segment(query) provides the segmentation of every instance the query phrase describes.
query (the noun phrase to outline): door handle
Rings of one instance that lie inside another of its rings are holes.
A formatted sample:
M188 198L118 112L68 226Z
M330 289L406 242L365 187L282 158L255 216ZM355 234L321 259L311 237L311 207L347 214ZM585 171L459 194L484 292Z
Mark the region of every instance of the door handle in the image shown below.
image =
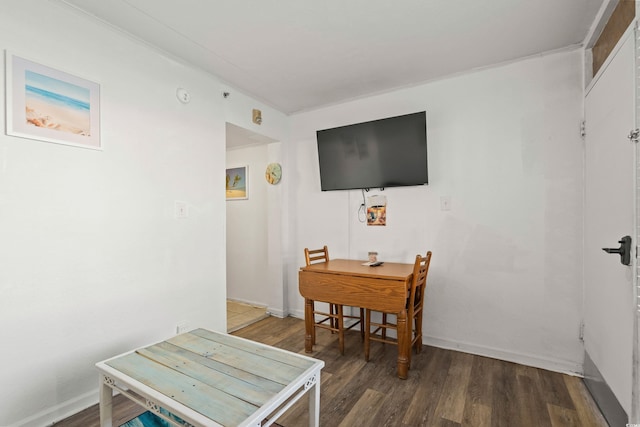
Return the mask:
M611 254L620 254L620 262L624 265L630 265L631 245L631 240L632 240L630 236L624 236L617 242L621 244L619 248L603 248L604 251Z

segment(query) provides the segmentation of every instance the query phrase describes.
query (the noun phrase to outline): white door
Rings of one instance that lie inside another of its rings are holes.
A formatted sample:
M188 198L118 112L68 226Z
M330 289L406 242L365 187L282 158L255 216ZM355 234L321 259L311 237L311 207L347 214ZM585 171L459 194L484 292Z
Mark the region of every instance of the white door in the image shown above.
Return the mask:
M633 269L635 250L631 253L631 265L622 265L619 255L606 253L602 248L618 248L620 238L628 235L634 239L630 247L635 247L634 220L634 147L627 137L630 131L635 128L634 111L634 33L629 31L617 51L588 91L585 102L586 136L585 178L585 209L584 270L585 289L584 302L585 316L584 339L586 352L628 416L632 416L632 360L634 340L634 308Z

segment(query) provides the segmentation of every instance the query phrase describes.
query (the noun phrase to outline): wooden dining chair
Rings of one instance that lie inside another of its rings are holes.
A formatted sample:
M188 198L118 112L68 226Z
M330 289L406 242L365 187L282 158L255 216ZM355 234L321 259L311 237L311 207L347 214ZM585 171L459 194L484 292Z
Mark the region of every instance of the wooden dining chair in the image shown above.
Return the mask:
M339 347L341 354L344 354L344 332L358 325L361 325L361 337L364 338L364 309L360 308L360 315L356 316L348 314L344 314L344 307L339 304L329 303L329 313L316 308L315 301L313 301L312 312L314 323L312 330L312 346L316 341L316 328L326 329L338 334L339 340ZM317 249L311 250L307 248L304 249L306 266L316 263L325 262L329 261L328 249L326 245L321 249ZM345 328L344 323L344 319L353 319L356 320Z
M417 254L414 266L411 286L408 291L406 307L407 309L407 326L410 342L409 347L408 360L409 368L411 361L411 348L415 349L416 353L420 353L422 346L422 326L424 299L427 278L432 252L428 251L425 257ZM368 362L370 353L370 342L375 341L384 343L397 345L399 340L387 337L387 329L395 330L397 336L397 323L391 323L387 317L393 313L380 312L382 319L380 323L372 322L371 319L372 310L367 309L365 313L364 341L365 351L365 358Z

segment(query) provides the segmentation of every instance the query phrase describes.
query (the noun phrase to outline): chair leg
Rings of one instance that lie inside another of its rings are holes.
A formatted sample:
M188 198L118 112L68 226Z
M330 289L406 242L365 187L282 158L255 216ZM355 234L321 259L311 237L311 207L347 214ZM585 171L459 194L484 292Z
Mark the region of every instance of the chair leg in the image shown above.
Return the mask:
M312 321L311 336L311 340L312 346L316 344L316 334L315 319L315 315L312 313L315 312L315 301L311 301L311 309L312 307L311 313Z
M411 344L413 339L412 322L409 320L407 323L408 328L407 333L407 337L408 341L407 342L409 345L407 357L407 368L410 369L411 367L412 355L413 351L412 346Z
M364 340L364 321L365 317L364 310L363 308L360 308L360 330L361 340Z
M366 308L364 317L365 321L362 329L364 330L364 345L365 359L368 363L370 352L370 321L371 311Z
M413 323L412 319L407 319L407 327L406 336L407 344L409 345L407 355L407 368L409 369L411 368L412 350L413 333L414 329Z
M341 305L336 305L337 311L337 319L336 319L338 324L337 326L339 337L339 346L340 352L343 356L344 354L344 349L345 345L344 338L344 329L343 310L343 306Z
M337 305L335 304L329 304L329 312L332 316L329 320L329 321L331 328L337 329L338 327L338 320L332 315L336 315L338 314ZM331 331L332 335L336 331Z
M415 332L416 336L415 337L416 341L414 345L415 350L417 354L421 352L422 348L422 312L421 310L415 318Z
M386 325L387 323L387 315L386 313L382 313L382 324ZM382 328L382 339L386 339L386 334L387 328Z

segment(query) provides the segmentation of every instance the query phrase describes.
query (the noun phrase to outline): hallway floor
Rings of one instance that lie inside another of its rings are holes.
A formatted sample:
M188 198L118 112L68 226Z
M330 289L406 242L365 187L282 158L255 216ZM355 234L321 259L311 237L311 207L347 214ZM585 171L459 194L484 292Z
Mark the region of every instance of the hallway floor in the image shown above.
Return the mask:
M256 306L236 301L227 300L227 332L230 333L256 322L269 316L264 306Z

